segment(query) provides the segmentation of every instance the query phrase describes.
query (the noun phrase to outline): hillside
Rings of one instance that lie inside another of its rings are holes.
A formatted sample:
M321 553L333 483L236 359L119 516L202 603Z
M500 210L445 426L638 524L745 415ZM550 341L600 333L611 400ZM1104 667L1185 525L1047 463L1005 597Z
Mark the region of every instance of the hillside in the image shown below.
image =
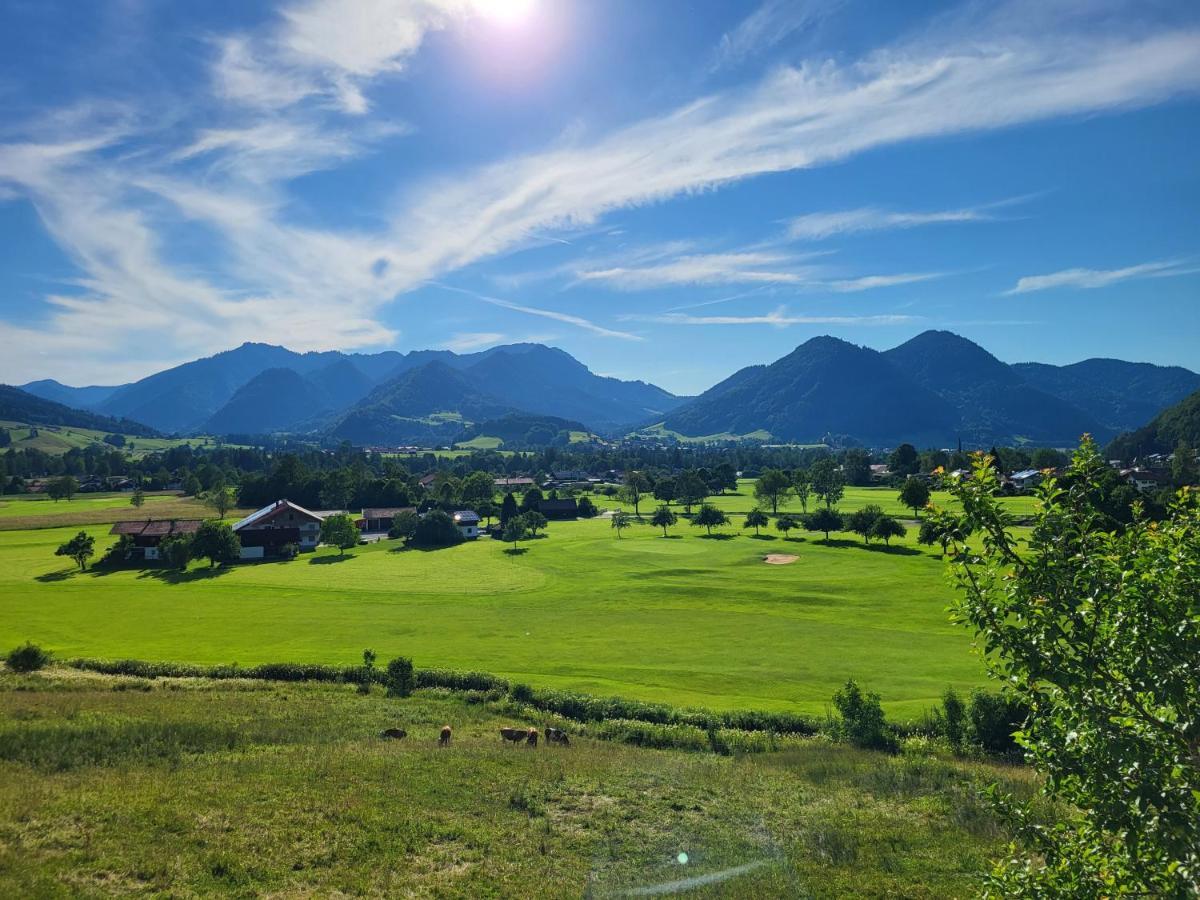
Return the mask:
M468 444L481 438L495 438L500 440L506 448L517 449L550 445L556 442L564 431L569 435L566 442L570 442L570 435L586 435L589 429L582 423L556 417L514 413L509 415L471 425L455 440L458 445Z
M741 372L667 415L664 427L689 435L726 433L745 434L763 429L779 440L814 442L828 435L853 437L859 441L886 444L901 438L924 444L942 444L953 439L956 414L950 405L934 393L904 378L881 353L830 337L817 337L808 341L786 356L767 366Z
M421 690L406 699L358 696L350 685L132 678L60 669L29 676L0 675L0 830L19 850L16 863L0 866L0 894L13 898L139 893L194 896L264 896L611 897L666 892L646 888L697 875L714 882L702 896L966 896L1005 838L977 796L977 788L998 778L1006 789L1027 796L1031 778L1019 768L932 758L929 753L892 757L812 740L775 741L778 750L733 756L629 746L607 724L571 729L570 748L503 746L498 728L546 723L496 702L467 703L460 697ZM454 730L449 748L436 747L437 733L444 722ZM386 742L379 733L403 726L406 739Z
M61 383L53 379L44 379L17 386L22 390L39 397L74 408L94 411L96 407L109 398L121 386L95 386L73 387Z
M1200 391L1196 391L1177 404L1161 412L1148 424L1134 431L1120 435L1108 446L1106 453L1109 458L1128 460L1149 453L1171 453L1180 441L1186 442L1193 448L1200 447Z
M483 392L469 376L441 362L434 361L407 372L375 388L369 395L334 422L328 433L334 438L362 444L420 442L449 442L462 432L463 422L476 422L505 415L513 410L499 399Z
M1064 366L1035 363L1018 363L1010 367L1031 385L1056 396L1085 411L1111 432L1131 431L1146 423L1161 411L1200 389L1200 374L1178 366L1164 366L1111 359L1095 358Z
M76 409L33 395L10 385L0 385L0 420L13 421L36 425L70 426L152 438L158 432L142 423L123 418L119 419L83 410Z
M947 331L930 330L882 354L904 375L941 397L955 409L958 418L953 424L953 431L969 444L1029 442L1070 446L1086 431L1103 440L1111 436L1111 431L1079 408L1028 383L1010 367L973 342Z

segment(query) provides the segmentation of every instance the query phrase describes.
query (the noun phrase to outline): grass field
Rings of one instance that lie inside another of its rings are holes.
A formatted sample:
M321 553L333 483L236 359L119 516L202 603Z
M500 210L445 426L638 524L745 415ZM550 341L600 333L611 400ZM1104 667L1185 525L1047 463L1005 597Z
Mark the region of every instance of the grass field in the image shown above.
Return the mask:
M939 759L919 747L894 758L811 740L794 742L785 750L743 757L640 749L574 736L570 748L500 746L497 727L522 722L513 710L422 691L404 701L358 695L348 686L112 678L59 670L31 676L0 675L0 897L40 897L113 895L556 897L679 893L658 886L701 879L686 896L949 897L969 895L1004 839L976 791L996 778L1020 796L1031 793L1030 775L1024 770ZM444 722L455 729L451 748L436 749L434 736ZM407 728L407 740L385 743L377 732L393 725Z
M970 651L969 635L947 620L951 591L936 553L915 544L915 529L887 551L839 535L828 545L810 535L785 542L773 533L760 539L732 527L713 540L682 522L668 540L649 525L634 526L618 540L604 519L551 524L548 538L526 542L515 556L500 542L483 540L436 552L399 551L393 541L353 549L342 559L329 549L288 562L251 563L213 571L199 565L183 576L157 570L78 573L52 551L79 526L0 532L0 648L30 638L64 654L214 663L292 661L354 663L364 647L413 657L418 666L478 669L543 686L712 708L769 708L821 714L836 688L851 675L880 692L891 715L918 718L950 684L965 690L983 683L982 664ZM766 566L761 559L768 551L799 556L791 565ZM106 526L95 525L98 554L111 542Z
M0 498L0 531L48 528L78 525L92 525L149 518L204 518L212 515L212 509L193 498L181 496L175 492L146 493L144 505L140 509L130 504L131 493L126 492L114 493L78 494L71 500L55 501L43 494L6 495ZM234 516L243 511L235 510L229 513Z
M33 449L52 454L60 454L72 449L82 449L92 445L109 446L102 441L108 432L71 426L38 425L31 428L28 424L8 421L0 421L0 426L8 429L12 438L12 447L16 449ZM125 450L136 457L180 446L210 446L214 444L213 438L205 436L182 438L153 438L125 435L126 443ZM35 428L38 435L31 436Z

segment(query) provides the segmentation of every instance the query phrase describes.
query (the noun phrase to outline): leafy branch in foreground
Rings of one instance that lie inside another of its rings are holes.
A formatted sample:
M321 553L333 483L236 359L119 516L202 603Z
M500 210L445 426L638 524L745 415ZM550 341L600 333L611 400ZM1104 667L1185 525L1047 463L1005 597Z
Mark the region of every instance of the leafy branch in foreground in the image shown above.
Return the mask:
M1031 712L1016 738L1043 779L1042 792L1075 812L1051 827L1038 823L1028 808L1008 797L992 794L1020 841L988 878L988 892L994 895L1191 897L1200 892L1200 513L1194 492L1180 491L1164 522L1147 522L1135 506L1133 522L1117 530L1097 502L1105 466L1092 439L1086 437L1063 480L1048 479L1039 490L1040 507L1027 542L1018 543L997 497L998 478L988 456L977 460L972 478L951 486L963 513L934 512L934 519L947 536L949 562L960 594L955 619L976 630L989 669Z

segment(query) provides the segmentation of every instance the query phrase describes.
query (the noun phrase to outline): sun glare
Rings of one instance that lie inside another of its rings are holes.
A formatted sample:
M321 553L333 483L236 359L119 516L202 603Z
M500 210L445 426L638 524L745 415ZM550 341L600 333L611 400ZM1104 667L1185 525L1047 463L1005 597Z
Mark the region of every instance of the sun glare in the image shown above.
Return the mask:
M472 0L473 5L478 14L495 22L505 25L516 25L528 19L536 6L537 0Z

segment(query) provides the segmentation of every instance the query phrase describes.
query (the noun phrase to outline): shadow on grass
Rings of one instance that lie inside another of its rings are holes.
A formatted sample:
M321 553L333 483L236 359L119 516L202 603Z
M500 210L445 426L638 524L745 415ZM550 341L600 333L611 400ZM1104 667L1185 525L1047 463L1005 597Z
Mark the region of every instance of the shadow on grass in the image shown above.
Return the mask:
M186 571L181 571L173 569L161 569L149 570L138 576L139 579L153 578L172 585L185 584L215 579L233 570L228 566L211 567L211 565Z
M42 583L50 583L64 581L69 579L80 570L73 568L67 568L37 576L36 575L35 580Z
M895 546L889 546L878 543L866 544L860 540L842 539L834 539L827 541L822 539L815 542L816 544L841 549L856 549L866 551L896 555L922 555L922 551L914 548L899 545Z
M682 535L676 534L669 534L667 535L660 535L661 538L666 539L673 540L677 540L682 539Z
M354 558L353 556L339 555L328 555L326 556L315 556L309 559L309 565L325 565L343 562Z
M528 548L524 547L516 547L514 548L507 548L503 551L506 555L513 556L519 556L528 552Z
M732 534L722 533L714 533L712 534L707 534L699 535L700 539L711 540L732 540L737 536Z
M778 539L776 536L767 534L754 534L749 536L751 539L763 541L774 541Z

